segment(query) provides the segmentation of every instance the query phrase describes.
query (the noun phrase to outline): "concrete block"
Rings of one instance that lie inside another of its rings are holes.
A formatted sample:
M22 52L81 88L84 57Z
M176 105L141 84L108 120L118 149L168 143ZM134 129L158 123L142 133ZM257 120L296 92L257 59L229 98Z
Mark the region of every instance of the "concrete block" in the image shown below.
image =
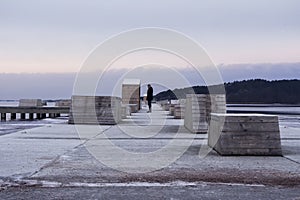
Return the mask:
M186 99L180 99L179 98L178 103L179 104L175 105L174 112L174 118L177 119L184 119L184 118Z
M70 110L69 123L72 124L95 124L112 125L116 124L120 121L122 116L121 111L121 98L117 97L105 96L72 96L72 105Z
M127 104L127 105L129 108L130 116L131 114L132 113L137 113L138 111L138 105L136 104Z
M140 84L142 82L138 79L124 79L122 86L122 103L125 104L134 104L138 105L138 111L140 108L140 103L141 105L140 98L141 95L140 90Z
M72 103L71 99L67 100L62 100L55 102L55 106L58 107L70 107Z
M126 105L122 104L122 108L121 115L122 119L128 118L126 117L131 115L131 111L130 113L131 109L129 105Z
M278 121L278 117L272 115L250 114L223 114L211 113L211 124L209 132L208 141L209 146L213 148L221 155L262 155L275 156L282 155L280 134Z
M199 94L188 94L187 97L184 117L185 127L193 133L207 133L210 121L210 115L212 112L219 113L226 113L225 95L211 94L213 95Z
M20 99L19 102L19 107L42 107L43 105L43 104L41 99Z

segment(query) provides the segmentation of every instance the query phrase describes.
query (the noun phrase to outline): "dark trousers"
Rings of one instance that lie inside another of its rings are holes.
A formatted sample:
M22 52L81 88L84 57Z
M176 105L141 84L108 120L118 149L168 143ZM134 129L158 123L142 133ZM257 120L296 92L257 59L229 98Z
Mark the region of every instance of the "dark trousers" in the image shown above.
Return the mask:
M152 106L152 100L148 100L148 105L150 110Z

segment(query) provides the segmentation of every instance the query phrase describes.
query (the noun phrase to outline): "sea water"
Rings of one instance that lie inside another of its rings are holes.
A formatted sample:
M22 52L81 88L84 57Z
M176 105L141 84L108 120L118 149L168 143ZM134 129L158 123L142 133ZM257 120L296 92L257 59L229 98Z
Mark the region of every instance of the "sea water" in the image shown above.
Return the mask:
M279 119L279 124L280 126L289 127L300 128L300 105L291 105L271 104L231 104L227 105L227 112L232 112L237 113L241 112L242 113L259 113L266 114L277 115Z

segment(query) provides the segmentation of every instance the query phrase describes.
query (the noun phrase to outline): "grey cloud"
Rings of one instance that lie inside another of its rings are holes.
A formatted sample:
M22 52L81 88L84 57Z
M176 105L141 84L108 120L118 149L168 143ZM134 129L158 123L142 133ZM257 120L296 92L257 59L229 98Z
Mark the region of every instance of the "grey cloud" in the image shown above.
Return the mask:
M74 81L76 77L76 73L71 73L69 74L0 74L0 99L40 98L45 99L51 99L70 98L72 94ZM266 63L264 64L246 64L224 65L218 66L224 81L227 82L238 80L252 79L261 78L269 80L290 79L300 79L300 63L292 63L270 64ZM182 68L179 73L189 80L189 85L178 84L176 79L167 86L165 85L158 85L153 82L155 93L168 89L172 89L186 87L196 85L204 85L201 75L196 73L190 69L186 68ZM115 86L114 84L124 76L125 70L113 70L106 74L98 86L97 95L110 95ZM143 85L142 90L143 95L146 91L146 84L153 78L153 80L160 80L153 77L156 76L160 76L159 78L164 79L163 73L164 75L168 71L162 72L162 69L149 68L147 69L143 69L143 73L149 74L148 80L141 80ZM138 73L134 73L127 78L139 78ZM119 90L119 95L121 95Z
M5 100L9 99L13 99L17 100L23 98L34 98L51 99L70 98L72 94L73 87L73 83L75 79L75 74L0 74L0 99Z
M235 80L242 80L259 78L264 79L270 80L289 79L300 79L300 63L279 63L275 64L269 63L261 63L259 64L241 64L223 65L219 65L219 68L221 72L224 81L229 82Z

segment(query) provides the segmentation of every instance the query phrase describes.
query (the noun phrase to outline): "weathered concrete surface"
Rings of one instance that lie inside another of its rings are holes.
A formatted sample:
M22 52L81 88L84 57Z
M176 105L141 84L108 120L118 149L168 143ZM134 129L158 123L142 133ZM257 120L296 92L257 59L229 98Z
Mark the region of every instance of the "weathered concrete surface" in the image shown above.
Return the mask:
M210 147L214 148L219 154L224 155L251 155L280 156L282 155L281 144L280 132L279 128L278 117L273 115L251 114L222 114L212 113L211 118L208 143Z
M121 119L121 98L112 96L82 96L72 95L72 104L70 112L69 124L82 124L99 125L97 124L106 125L114 125L118 123Z
M0 141L1 162L0 163L0 177L10 177L27 176L40 170L44 166L50 163L61 155L67 152L73 150L83 142L79 140L74 126L63 124L65 125L48 125L44 127L41 127L23 131L17 133L1 136ZM93 134L98 134L96 133L90 133Z
M39 107L43 106L42 101L41 99L20 99L19 102L19 107Z
M300 164L300 132L299 128L286 127L282 127L280 128L281 136L282 149L284 157Z
M103 198L122 198L133 199L167 198L192 199L196 198L227 199L274 199L295 199L300 197L300 161L299 157L300 151L299 147L300 141L299 129L281 128L282 146L284 157L223 157L212 151L203 159L198 156L201 144L203 148L207 142L207 135L197 135L189 133L183 126L183 120L172 119L167 112L154 105L154 113L146 114L146 109L127 118L118 126L103 126L102 131L94 132L93 126L85 125L86 137L80 140L74 125L51 125L2 136L0 138L0 191L0 199L15 199L22 196L23 199L38 198L50 199L52 198L71 199L75 197L92 199ZM113 143L129 151L138 152L152 152L162 147L172 140L178 131L178 140L183 142L191 138L195 137L194 141L182 157L168 167L151 173L141 174L130 174L114 170L106 166L94 158L82 144L98 139L104 132ZM158 127L162 127L155 136L147 138L155 133ZM133 140L132 135L139 136Z
M186 100L186 99L181 99L177 101L179 102L177 103L179 104L175 105L174 112L174 118L179 119L184 119L185 108Z
M218 95L214 94L210 95L202 94L187 94L186 97L186 104L185 109L186 111L184 115L184 123L185 127L193 133L207 133L210 119L210 113L226 113L225 96L226 95Z
M141 87L141 80L139 79L124 79L123 83L122 84L122 103L125 104L135 104L139 107L137 108L139 111L140 107L140 103L141 104L140 100L141 92L140 93Z
M55 101L55 106L60 107L71 107L72 103L72 100L70 99L66 99L64 100L60 100L56 102Z

